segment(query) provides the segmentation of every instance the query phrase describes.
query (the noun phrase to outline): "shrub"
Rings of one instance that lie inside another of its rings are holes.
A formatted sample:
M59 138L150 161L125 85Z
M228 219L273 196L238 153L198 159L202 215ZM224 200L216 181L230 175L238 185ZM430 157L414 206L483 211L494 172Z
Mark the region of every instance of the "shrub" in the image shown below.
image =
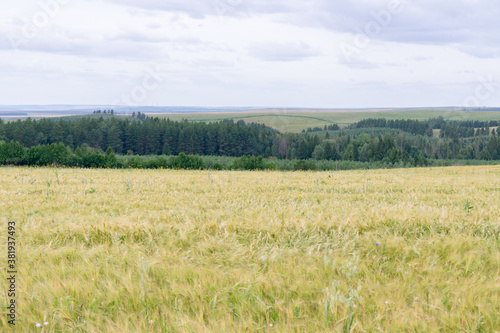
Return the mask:
M256 156L249 156L245 155L243 156L235 159L232 164L231 163L230 169L235 170L263 170L264 168L264 162L262 156L254 157Z
M204 163L201 157L197 155L187 155L184 153L179 153L178 157L173 157L172 163L171 163L174 168L183 169L193 169L197 170L204 169L205 167Z
M316 170L317 168L315 163L313 162L315 161L307 160L298 160L295 164L294 169L297 170Z

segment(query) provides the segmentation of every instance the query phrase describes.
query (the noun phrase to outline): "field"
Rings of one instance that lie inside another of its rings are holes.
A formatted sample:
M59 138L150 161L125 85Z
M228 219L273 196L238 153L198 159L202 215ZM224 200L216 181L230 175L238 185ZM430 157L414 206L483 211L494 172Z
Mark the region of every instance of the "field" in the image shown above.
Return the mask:
M228 172L156 170L98 170L35 168L0 168L0 203L3 258L0 262L3 291L7 289L6 257L7 221L16 221L18 332L427 332L445 331L494 332L500 329L500 166L482 166L337 172ZM7 292L2 292L2 307L5 314L8 300ZM8 317L1 315L0 325L5 331Z
M191 121L218 121L226 119L241 120L248 122L262 123L282 131L295 132L299 132L310 127L323 127L328 124L337 124L345 126L367 118L412 119L425 120L441 116L446 120L500 120L500 112L488 111L448 111L434 110L388 111L368 111L364 112L360 111L352 112L318 112L318 110L311 110L311 112L306 112L290 110L281 110L269 110L240 112L234 113L200 113L178 114L150 114L150 116L155 117L169 118L178 121L184 119Z

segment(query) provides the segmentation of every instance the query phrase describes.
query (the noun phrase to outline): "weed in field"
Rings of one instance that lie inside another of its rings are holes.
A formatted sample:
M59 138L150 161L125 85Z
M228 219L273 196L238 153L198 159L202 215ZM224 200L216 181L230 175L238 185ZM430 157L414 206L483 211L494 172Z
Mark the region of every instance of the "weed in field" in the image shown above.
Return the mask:
M474 208L471 204L469 200L468 199L464 205L464 209L468 212L466 213L470 213L470 211Z

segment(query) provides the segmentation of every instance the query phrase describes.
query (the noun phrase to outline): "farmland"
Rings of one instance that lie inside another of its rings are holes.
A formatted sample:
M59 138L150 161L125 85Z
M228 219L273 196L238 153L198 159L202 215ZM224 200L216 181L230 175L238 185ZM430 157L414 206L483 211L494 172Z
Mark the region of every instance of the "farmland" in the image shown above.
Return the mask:
M17 332L239 332L398 331L493 331L500 326L500 204L500 166L461 167L331 172L264 172L43 168L0 168L1 228L6 236L8 221L16 221L19 263ZM0 327L7 327L6 316L1 316ZM6 293L2 293L2 305L7 303ZM0 267L5 272L5 259Z
M184 119L191 121L200 121L204 122L217 121L228 119L232 119L235 121L243 120L246 122L262 123L284 132L300 132L310 127L323 127L328 124L337 124L345 126L368 118L407 119L425 120L442 116L446 120L478 120L487 121L500 119L500 112L490 111L458 111L424 110L401 111L396 110L384 111L362 111L340 112L312 110L307 112L297 110L276 109L268 110L239 112L203 113L175 114L150 114L150 116L155 117L167 118L178 121Z

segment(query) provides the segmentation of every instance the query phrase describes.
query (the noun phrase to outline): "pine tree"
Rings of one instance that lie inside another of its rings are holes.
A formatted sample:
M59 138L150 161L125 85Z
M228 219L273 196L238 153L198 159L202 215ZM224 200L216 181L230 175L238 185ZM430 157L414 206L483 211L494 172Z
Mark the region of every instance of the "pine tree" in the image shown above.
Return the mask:
M301 159L308 159L309 157L309 152L308 145L306 141L307 140L301 140L299 145L298 152L298 158Z
M322 158L326 160L330 160L333 159L333 148L334 150L332 143L328 141L327 140L324 146L323 158L322 156Z
M171 152L168 142L165 142L163 146L162 153L164 155L171 155Z
M111 147L108 147L105 154L106 167L111 168L113 168L117 166L117 159Z

